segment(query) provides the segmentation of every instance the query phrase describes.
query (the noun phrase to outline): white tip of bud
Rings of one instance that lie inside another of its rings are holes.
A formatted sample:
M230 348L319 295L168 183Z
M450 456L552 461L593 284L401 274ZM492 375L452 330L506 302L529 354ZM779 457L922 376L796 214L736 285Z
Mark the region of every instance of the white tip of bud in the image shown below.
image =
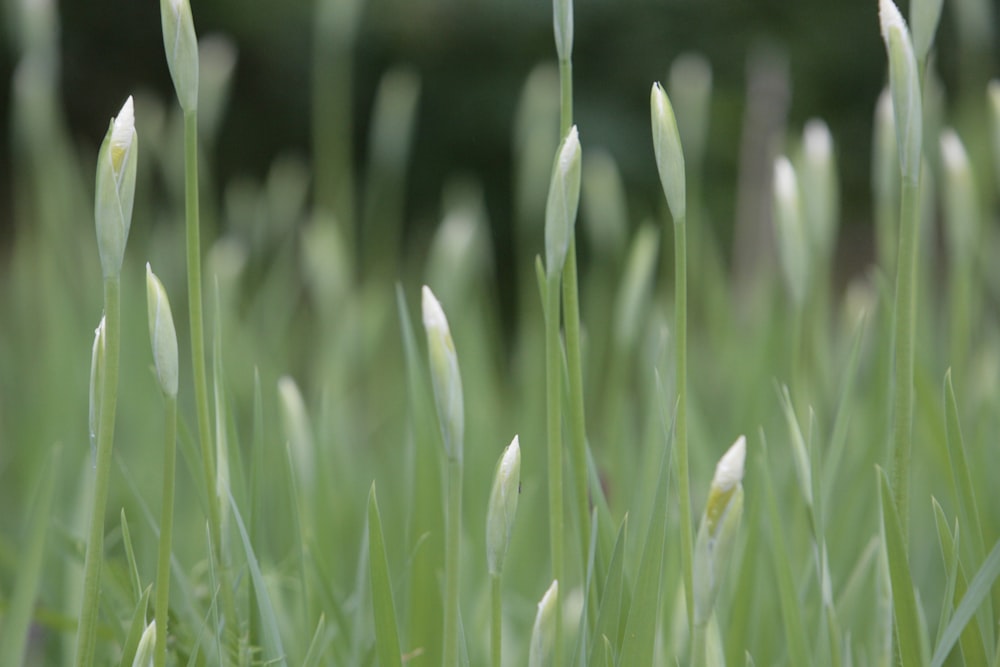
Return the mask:
M733 488L742 481L744 474L746 451L746 441L745 436L741 435L721 458L717 464L712 484L721 491L726 491Z
M449 330L447 319L441 306L438 300L428 286L424 285L422 288L422 317L425 328L429 330L445 331Z
M832 138L828 126L822 120L814 119L808 122L804 129L804 148L806 155L811 162L817 162L821 163L829 160L832 153Z
M906 25L902 16L893 0L879 0L879 13L880 27L883 39L888 42L890 32L894 28L906 30Z
M950 128L946 128L942 133L940 141L941 155L946 168L950 171L960 171L965 170L968 166L968 156L959 137L955 131Z
M112 133L112 142L117 145L126 145L131 141L135 126L133 97L130 95L125 102L119 113L115 118Z
M567 135L559 156L559 168L563 173L567 173L571 167L576 154L580 151L580 144L577 126L573 125L570 129Z
M797 188L797 181L794 169L789 159L785 156L779 156L776 160L774 165L775 193L779 199L791 200L798 197Z

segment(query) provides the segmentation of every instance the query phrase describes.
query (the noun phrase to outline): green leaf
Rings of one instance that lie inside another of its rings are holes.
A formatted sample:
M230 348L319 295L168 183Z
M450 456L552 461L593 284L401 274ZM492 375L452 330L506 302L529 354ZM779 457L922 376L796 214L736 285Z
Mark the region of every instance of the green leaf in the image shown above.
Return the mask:
M18 556L18 563L13 592L8 600L0 630L0 665L23 665L29 629L45 561L45 545L49 527L55 486L55 481L61 450L57 445L44 461L41 477L35 487L35 496L24 525L29 529L24 544L24 549Z
M136 603L140 600L142 593L141 579L139 574L129 529L124 508L122 508L120 514L120 518L122 534L122 539L128 565L130 584L131 582L134 598Z
M965 532L973 539L973 553L977 562L981 562L986 553L981 521L975 496L975 488L967 461L950 368L945 377L944 390L944 399L949 460L951 464L951 471L963 525L967 526Z
M624 665L653 665L653 653L655 642L662 582L662 565L666 530L668 489L669 485L669 447L665 447L660 465L660 476L653 507L650 512L650 522L636 580L634 584L634 595L628 616L620 663Z
M760 432L761 446L760 466L768 508L771 531L771 548L773 568L777 581L789 657L793 665L811 665L808 649L809 644L804 629L801 608L792 576L793 571L790 563L784 531L784 520L779 511L769 467L767 446L763 431Z
M150 585L141 593L134 609L133 614L122 650L121 659L119 663L121 667L128 667L132 665L140 639L146 627L146 615L151 589Z
M305 657L303 660L302 667L317 667L326 650L326 647L330 644L330 639L326 632L325 619L325 615L321 613L317 626Z
M622 593L624 586L624 552L627 535L628 515L626 514L621 523L615 543L601 600L590 653L590 667L596 667L601 664L604 652L600 650L601 642L608 642L611 649L620 648L619 637L620 619L622 611ZM614 646L610 644L608 637L616 638Z
M373 482L370 490L368 504L369 570L378 660L381 667L402 667L401 653L396 615L392 594L388 563L379 511L376 496L375 483Z
M987 596L1000 573L1000 540L995 545L970 583L948 626L942 634L941 640L935 650L931 663L931 667L940 667L963 630Z
M278 628L277 619L267 591L262 573L238 508L231 492L227 490L230 506L239 532L247 563L254 589L254 600L260 614L262 625L262 658L271 664L286 665L286 654L283 648Z
M878 468L882 516L892 593L895 633L898 649L900 667L915 667L923 664L919 641L921 631L915 594L900 520L887 477L882 469Z

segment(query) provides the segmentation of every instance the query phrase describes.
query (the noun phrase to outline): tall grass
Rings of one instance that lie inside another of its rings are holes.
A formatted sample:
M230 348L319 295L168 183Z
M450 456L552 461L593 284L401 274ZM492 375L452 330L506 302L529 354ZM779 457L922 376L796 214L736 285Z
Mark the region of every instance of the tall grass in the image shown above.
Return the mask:
M448 182L439 226L428 246L404 243L410 146L420 125L419 96L436 94L411 67L392 67L379 83L369 143L358 152L338 92L350 91L361 2L319 2L315 29L333 40L314 51L314 165L283 158L262 182L214 185L198 173L199 141L211 141L215 105L233 72L225 66L199 84L199 68L219 55L198 40L188 2L163 0L161 28L177 101L139 93L122 108L95 157L74 147L52 106L58 77L44 66L59 49L53 20L31 24L13 88L15 233L0 270L0 443L0 498L11 511L0 522L0 664L309 665L891 665L1000 665L1000 516L991 485L1000 396L1000 273L996 271L999 155L974 149L1000 136L997 83L955 101L982 111L924 123L925 88L934 85L938 3L914 0L909 27L890 0L881 3L888 89L880 104L872 154L876 260L842 282L834 250L846 205L840 198L836 123L792 127L764 165L778 262L757 267L752 287L734 285L707 199L726 185L709 166L724 146L700 116L717 107L709 62L687 53L671 67L670 94L652 81L646 167L663 192L646 193L614 161L620 146L597 146L601 133L573 115L572 2L553 3L558 68L542 66L528 77L515 131L517 239L513 269L493 264L492 201L469 175ZM501 280L519 295L514 308L498 308ZM97 235L76 218L94 200ZM662 211L672 234L638 211Z

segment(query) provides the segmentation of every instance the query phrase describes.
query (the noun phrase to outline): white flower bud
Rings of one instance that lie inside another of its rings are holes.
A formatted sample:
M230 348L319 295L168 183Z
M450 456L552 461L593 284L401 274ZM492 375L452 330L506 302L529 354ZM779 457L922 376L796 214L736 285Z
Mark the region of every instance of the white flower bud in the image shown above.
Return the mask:
M195 111L198 105L199 60L198 46L189 0L160 0L162 33L167 63L181 108L186 112Z
M741 435L718 462L713 479L695 543L693 582L694 622L696 626L704 626L711 616L720 585L727 570L732 552L733 542L741 522L743 507L743 493L742 480L744 473L746 450L746 438Z
M892 94L900 165L903 179L915 188L918 184L921 162L922 138L922 102L917 65L912 44L907 26L893 0L879 0L879 15L882 36L886 46L889 62L890 87Z
M489 500L486 522L486 547L488 571L492 576L499 576L503 569L503 565L516 512L520 488L520 452L518 435L512 441L504 451L498 463Z
M461 462L463 451L464 425L464 408L462 387L457 355L447 320L441 305L428 286L422 288L422 308L423 322L427 336L430 370L436 405L446 453L449 460Z
M674 111L667 94L658 83L653 83L650 96L653 144L657 167L663 189L673 218L675 222L684 221L686 214L686 186L684 157Z
M159 279L152 271L147 262L147 308L149 329L155 369L162 391L168 396L176 398L178 389L178 353L176 333L170 306L165 289Z
M529 657L529 667L543 667L552 648L555 637L555 615L559 593L558 581L554 580L538 604L530 642Z
M137 157L137 136L134 126L133 99L129 96L116 118L112 120L98 155L95 195L95 222L103 275L106 278L120 274L124 251L130 227L134 200Z
M775 223L781 263L788 289L796 306L802 306L806 295L809 278L809 248L802 218L798 181L795 171L790 161L784 156L780 156L774 163L774 179Z
M140 638L132 664L132 667L152 667L154 663L154 653L156 634L156 625L154 621L147 625Z
M581 151L577 128L573 125L558 149L552 173L546 208L545 221L546 271L549 277L561 272L574 231L580 193L581 171Z

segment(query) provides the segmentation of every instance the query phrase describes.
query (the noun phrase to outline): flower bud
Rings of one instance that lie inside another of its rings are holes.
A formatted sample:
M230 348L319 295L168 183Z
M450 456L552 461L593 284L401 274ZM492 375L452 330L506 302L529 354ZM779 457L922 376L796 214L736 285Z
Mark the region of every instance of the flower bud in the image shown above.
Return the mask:
M910 22L912 26L912 40L916 58L920 60L925 60L931 48L941 15L943 0L911 0L910 7Z
M504 561L516 512L520 488L520 452L518 435L512 441L504 451L498 463L489 500L486 522L486 549L488 570L491 575L498 576L502 573Z
M940 138L941 158L945 181L945 186L942 190L945 215L945 231L952 263L969 262L975 253L975 247L979 239L979 213L977 205L978 197L968 156L960 138L954 130L949 128L944 130Z
M651 90L651 109L653 144L656 162L663 190L675 223L683 221L686 215L686 184L683 152L673 108L667 95L658 83L654 83Z
M554 580L538 604L530 642L529 659L529 667L541 667L546 664L547 657L551 650L555 639L555 615L559 593L558 581Z
M574 124L562 142L558 150L551 177L545 216L546 273L551 276L561 273L574 231L580 193L581 171L581 152L577 128Z
M922 139L922 99L915 55L907 26L893 0L879 0L879 14L882 37L885 43L889 61L889 72L901 172L904 180L914 187L918 186L921 161Z
M573 12L573 0L553 0L553 19L554 33L558 59L562 61L570 60L572 54L574 33Z
M295 472L300 482L307 491L311 492L314 485L315 470L314 441L306 406L299 388L293 378L283 375L277 383L281 406L282 421L292 460L296 468Z
M834 249L838 215L838 190L837 175L832 136L826 123L818 119L812 119L806 123L803 133L803 143L802 158L798 172L800 177L803 211L808 238L813 248L825 259L830 257Z
M156 374L162 390L166 395L176 399L178 388L178 354L176 333L169 302L163 285L147 263L146 267L147 307L149 329Z
M809 277L809 248L802 218L798 181L795 171L790 161L784 156L780 156L774 163L774 209L776 232L781 263L788 289L796 306L801 307L805 299Z
M441 305L430 289L425 285L422 290L422 317L427 336L430 370L436 406L443 438L446 456L451 461L462 462L464 430L464 406L461 379L456 351L447 320Z
M162 32L167 63L178 99L182 110L186 112L196 111L198 103L199 60L198 47L189 0L160 0Z
M746 438L741 435L718 462L709 492L708 498L697 535L694 554L693 593L695 625L704 626L711 616L720 585L726 572L732 552L733 542L740 524L743 510L743 494L742 479L744 474L746 450Z
M103 275L107 278L120 275L125 246L130 228L134 199L137 157L137 137L134 125L133 101L131 95L123 105L117 117L112 120L98 155L95 196L95 217L97 237Z

